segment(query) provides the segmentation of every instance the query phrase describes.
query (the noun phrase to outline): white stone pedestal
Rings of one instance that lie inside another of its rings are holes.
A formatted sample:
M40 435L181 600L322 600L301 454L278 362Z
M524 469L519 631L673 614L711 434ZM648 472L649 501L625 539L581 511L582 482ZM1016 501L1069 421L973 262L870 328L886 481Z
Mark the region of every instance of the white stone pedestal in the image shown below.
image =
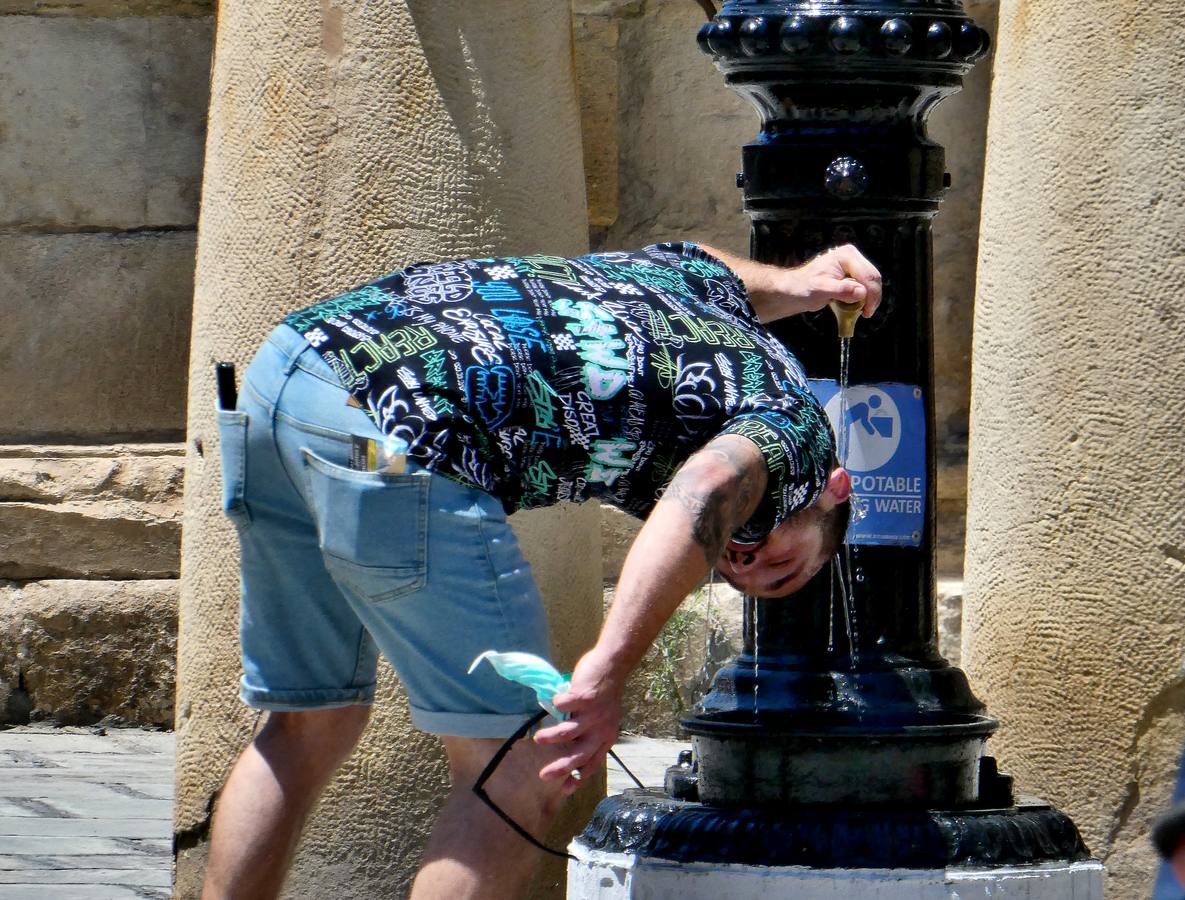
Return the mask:
M901 900L1101 900L1103 866L1097 860L1012 867L921 870L846 869L825 870L675 862L593 850L574 842L568 849L577 859L568 865L567 900L719 900Z

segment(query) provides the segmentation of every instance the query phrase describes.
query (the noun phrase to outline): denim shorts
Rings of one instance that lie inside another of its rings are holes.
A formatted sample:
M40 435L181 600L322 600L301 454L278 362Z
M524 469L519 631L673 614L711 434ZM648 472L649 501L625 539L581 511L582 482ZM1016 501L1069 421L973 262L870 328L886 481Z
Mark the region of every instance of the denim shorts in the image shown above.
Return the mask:
M352 435L379 436L378 429L362 410L347 405L348 394L327 364L296 330L281 325L267 340L245 373L236 410L219 410L223 474L223 509L236 526L241 546L241 699L252 707L286 711L319 709L373 701L378 653L390 660L407 692L414 725L427 732L475 738L508 736L537 708L532 691L503 680L485 663L467 675L470 664L483 650L524 651L548 657L547 624L542 600L500 502L489 494L433 474L409 462L404 475L381 474L348 468Z

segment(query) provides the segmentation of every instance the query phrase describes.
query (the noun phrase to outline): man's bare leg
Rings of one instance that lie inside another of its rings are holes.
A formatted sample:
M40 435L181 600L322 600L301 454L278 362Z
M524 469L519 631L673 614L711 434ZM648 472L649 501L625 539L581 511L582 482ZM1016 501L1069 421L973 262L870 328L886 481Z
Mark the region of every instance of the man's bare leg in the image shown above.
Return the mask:
M264 727L235 763L219 798L214 818L203 900L262 900L278 896L307 815L331 777L352 751L365 728L369 714L369 706L352 706L303 712L272 712Z
M541 853L515 833L478 799L471 788L502 741L443 737L449 761L452 789L434 826L421 869L412 888L411 900L513 900L523 896ZM494 802L530 833L543 840L562 804L565 793L564 781L540 781L538 771L559 753L525 740L518 742L485 786Z

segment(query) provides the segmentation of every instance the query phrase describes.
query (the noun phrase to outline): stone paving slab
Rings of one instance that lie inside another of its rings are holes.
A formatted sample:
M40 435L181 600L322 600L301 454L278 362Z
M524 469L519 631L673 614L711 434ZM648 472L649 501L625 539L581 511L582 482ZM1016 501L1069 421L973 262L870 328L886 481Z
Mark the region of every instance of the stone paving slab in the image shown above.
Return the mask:
M129 887L107 884L65 885L55 885L51 893L44 886L16 885L7 884L3 886L1 896L6 900L47 900L48 896L55 900L146 900L146 898L159 898L165 900L171 896L171 891L167 888L158 888L141 886Z
M28 898L63 900L115 900L169 897L172 877L172 816L174 739L172 734L128 729L64 728L34 725L0 731L0 899L13 900Z
M623 735L614 748L616 753L645 786L662 788L666 769L677 763L679 751L690 748L690 742L663 740L627 735ZM611 795L636 786L633 781L612 759L607 759L607 792Z

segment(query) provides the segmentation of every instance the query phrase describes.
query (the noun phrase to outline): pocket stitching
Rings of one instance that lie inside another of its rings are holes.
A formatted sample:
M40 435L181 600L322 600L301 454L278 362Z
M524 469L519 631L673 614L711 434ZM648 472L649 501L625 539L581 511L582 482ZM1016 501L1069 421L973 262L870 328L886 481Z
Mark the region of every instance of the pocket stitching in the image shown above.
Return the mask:
M343 557L326 548L322 537L320 541L322 554L329 561L338 564L346 575L353 570L373 575L387 573L396 576L412 576L410 581L394 589L375 594L368 593L351 584L352 589L366 602L376 604L396 599L421 589L427 582L427 523L429 476L413 473L395 474L352 470L324 459L306 446L299 449L306 468L314 469L326 478L343 480L375 486L382 484L407 486L414 489L415 516L414 520L415 534L413 548L417 562L403 566L370 566ZM350 578L342 577L349 584Z
M251 524L250 511L245 502L245 493L248 415L240 410L221 410L217 411L218 424L220 428L220 460L222 464L223 492L223 512L234 523L244 528ZM238 444L238 450L233 480L233 493L227 501L227 480L226 451L227 441L223 439L223 433L230 434L234 428L233 438Z

